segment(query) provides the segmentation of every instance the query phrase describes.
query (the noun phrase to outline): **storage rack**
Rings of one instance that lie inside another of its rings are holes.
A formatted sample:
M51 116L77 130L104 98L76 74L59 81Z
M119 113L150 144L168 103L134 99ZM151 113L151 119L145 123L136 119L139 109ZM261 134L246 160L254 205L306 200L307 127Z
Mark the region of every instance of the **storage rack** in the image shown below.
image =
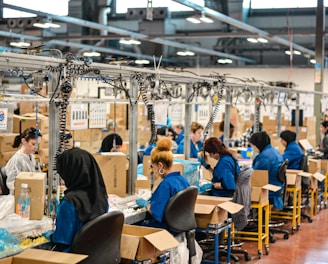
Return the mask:
M214 105L213 98L213 94L218 93L218 87L224 83L223 100L222 105L225 104L225 124L229 127L230 113L230 107L233 103L233 98L236 93L242 96L249 92L254 96L244 105L255 106L257 112L260 108L254 104L255 98L261 98L264 102L270 93L277 97L278 92L291 93L296 93L298 98L300 93L315 93L313 92L301 91L274 86L261 82L257 82L253 80L233 78L217 74L210 76L199 76L190 72L178 71L174 70L170 71L161 69L138 68L126 66L97 63L89 63L89 67L95 70L80 71L76 71L69 77L72 82L77 78L95 78L100 80L106 78L111 80L118 79L126 80L130 84L129 91L130 101L126 99L119 99L130 104L130 112L129 123L130 127L129 144L129 193L132 194L134 189L134 180L137 174L137 130L138 132L137 116L139 97L140 88L135 77L137 73L142 76L144 83L150 75L156 89L161 82L168 83L178 83L182 85L184 90L184 96L177 102L169 100L172 103L181 103L185 104L185 127L188 128L191 123L192 104L209 104ZM61 97L50 100L56 91L59 76L58 73L60 67L67 71L67 59L61 58L4 52L0 54L0 73L5 74L19 75L24 73L31 74L35 72L41 72L45 75L49 76L49 98L45 98L37 96L28 96L14 97L3 94L1 100L7 102L18 102L23 100L35 102L49 102L49 161L55 160L55 151L59 144L58 134L60 121L58 117L59 111L57 104L63 100ZM113 102L113 99L77 98L78 99L69 98L68 102ZM52 190L52 184L55 177L53 162L49 162L49 189ZM71 58L70 65L77 67L82 67L86 62L78 58ZM208 93L212 96L203 101L190 100L191 97L195 98L200 97L202 93ZM161 100L151 96L149 90L149 82L147 85L147 91L151 104ZM189 156L190 150L190 145L185 143L185 154ZM229 137L229 128L225 127L224 135L227 140ZM278 121L280 118L282 103L278 105ZM299 116L298 111L299 107L297 103L296 120L296 130ZM185 138L189 138L190 134L189 129L185 129ZM195 83L199 84L198 86L199 90L195 90ZM202 84L210 84L207 88L202 86Z

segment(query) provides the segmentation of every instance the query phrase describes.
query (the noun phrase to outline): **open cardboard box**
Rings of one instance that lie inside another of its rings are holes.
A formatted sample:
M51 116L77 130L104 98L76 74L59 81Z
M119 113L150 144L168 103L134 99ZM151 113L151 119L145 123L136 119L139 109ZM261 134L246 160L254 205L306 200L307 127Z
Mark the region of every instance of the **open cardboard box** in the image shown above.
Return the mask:
M326 176L318 172L314 173L303 173L302 177L303 176L306 177L310 177L310 188L314 190L316 190L318 187L318 181L321 182L326 178Z
M313 146L312 145L308 140L309 139L300 139L298 142L299 144L303 149L305 151L313 150Z
M309 158L308 163L309 172L313 174L317 172L320 172L321 170L321 160L319 159L310 159Z
M208 225L224 223L228 216L228 212L233 214L239 212L243 207L242 205L231 202L232 198L222 197L209 196L205 195L198 195L195 206L195 215L196 219L197 227L202 228L207 228Z
M269 184L268 183L268 171L266 170L254 170L254 172L251 178L251 201L253 202L260 203L260 204L265 202L269 199L268 198L269 191L273 191L275 192L281 189L281 187L275 185Z
M132 225L128 225L124 224L123 227L121 241L121 258L126 259L142 261L151 259L153 262L157 262L157 257L162 254L165 250L179 246L178 242L168 231L163 229Z
M309 173L305 172L301 170L287 169L286 172L286 176L287 186L291 187L295 187L296 188L301 186L302 178L302 176L307 177Z
M89 256L86 255L67 253L52 251L38 249L34 249L30 248L16 255L2 259L0 259L0 264L72 264L79 263L83 260Z

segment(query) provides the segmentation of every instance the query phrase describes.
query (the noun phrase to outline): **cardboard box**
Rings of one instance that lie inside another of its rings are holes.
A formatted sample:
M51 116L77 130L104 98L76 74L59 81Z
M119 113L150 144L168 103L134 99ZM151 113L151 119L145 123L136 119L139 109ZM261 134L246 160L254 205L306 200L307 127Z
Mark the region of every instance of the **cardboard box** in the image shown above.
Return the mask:
M304 151L313 150L313 148L312 144L307 140L309 139L299 139L298 142L301 147Z
M320 171L321 169L321 160L319 159L309 159L308 162L309 172L313 174Z
M163 229L147 227L132 225L123 225L122 235L121 240L121 258L126 259L135 260L139 260L139 261L151 259L153 261L152 263L157 261L157 256L161 255L165 250L179 246L178 241L167 231Z
M269 191L277 191L282 188L281 187L270 184L268 184L268 171L266 170L254 170L254 172L251 178L251 201L253 202L260 203L260 204L265 202L269 199L268 198Z
M146 180L136 180L135 183L135 193L138 194L142 194L144 191L149 190L150 190L150 180L148 179L144 179Z
M91 142L83 141L75 141L74 143L74 147L77 147L85 150L91 153L96 153L100 151L102 141L89 141Z
M151 166L150 160L150 156L143 156L143 175L146 176L150 179L150 164ZM176 162L174 161L172 166L172 170L174 171L178 171L182 174L180 175L184 175L184 168L182 163L180 162ZM155 176L155 180L158 176L156 178L156 173Z
M40 148L39 151L39 155L41 163L42 164L49 164L49 148Z
M41 220L44 214L44 209L46 189L46 173L32 172L20 172L17 176L15 182L15 204L17 204L20 195L21 189L21 183L27 183L29 188L30 204L30 220Z
M83 260L87 258L87 255L67 253L54 251L45 250L37 249L28 249L14 256L2 259L0 259L0 264L72 264L79 263Z
M292 187L300 187L301 185L303 171L301 170L297 170L287 169L286 172L286 176L287 186ZM307 173L304 174L307 175Z
M1 152L0 155L0 166L6 165L6 164L9 160L17 151L17 150L15 151Z
M73 137L75 141L89 142L98 141L102 141L102 129L100 128L89 128L91 129L74 130L73 133ZM100 146L99 147L100 149Z
M231 202L231 198L202 195L198 195L195 206L195 215L196 219L197 227L202 228L206 228L210 225L213 225L222 223L226 220L228 216L228 212L231 213L236 213L240 211L243 207L242 205Z
M321 170L323 173L324 174L328 173L328 160L326 160L322 159L321 162Z
M17 150L17 149L12 147L12 146L14 142L15 138L18 134L12 133L3 133L1 134L0 135L0 151L1 153L6 152Z
M326 176L318 172L317 172L313 174L312 175L310 183L310 188L313 188L311 189L316 190L318 187L318 181L321 182L326 178Z
M107 192L107 193L111 194L115 194L121 197L126 197L126 189L127 175L126 170L127 172L128 161L125 154L121 152L104 152L97 154L93 154L99 166L102 173Z
M34 116L24 116L14 115L13 130L14 133L21 133L26 129L30 127L36 127L36 117ZM49 133L49 118L40 114L38 116L38 127L40 131L41 129L42 134L46 134Z

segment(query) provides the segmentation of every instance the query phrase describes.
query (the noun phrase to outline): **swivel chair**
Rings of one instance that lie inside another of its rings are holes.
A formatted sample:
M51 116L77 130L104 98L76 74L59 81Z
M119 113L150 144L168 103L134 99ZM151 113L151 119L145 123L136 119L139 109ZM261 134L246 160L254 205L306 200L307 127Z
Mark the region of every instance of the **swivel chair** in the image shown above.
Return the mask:
M9 194L9 190L6 184L7 176L5 172L5 167L3 166L1 167L0 168L0 195L7 195Z
M89 257L80 263L87 264L97 264L120 263L121 259L120 255L120 251L121 237L124 220L124 214L120 211L111 211L113 212L106 213L86 223L74 237L72 244L72 253L85 254Z
M286 172L288 164L288 160L286 159L280 166L279 168L277 177L283 184L282 191L281 193L284 205L284 207L288 204L287 197L287 187ZM289 231L281 228L277 228L285 224L285 222L283 221L278 221L280 222L270 220L269 225L269 234L270 242L273 243L275 242L275 238L273 236L274 233L280 233L284 234L284 239L288 239L289 237Z
M198 193L198 188L193 186L192 186L180 191L170 198L170 199L166 206L164 213L164 221L170 231L178 233L185 233L187 241L187 247L189 250L189 263L191 263L192 257L196 255L195 236L196 222L194 210L197 197Z

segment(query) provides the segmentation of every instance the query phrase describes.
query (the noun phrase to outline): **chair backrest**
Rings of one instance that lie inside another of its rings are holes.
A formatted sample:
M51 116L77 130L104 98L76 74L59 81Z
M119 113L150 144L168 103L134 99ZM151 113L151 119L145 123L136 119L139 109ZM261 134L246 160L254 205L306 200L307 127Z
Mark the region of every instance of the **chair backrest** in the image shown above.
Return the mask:
M185 189L180 191L170 198L170 199L166 206L164 213L164 220L166 224L170 230L179 233L188 231L197 228L196 223L194 210L198 192L198 188L194 186L190 186Z
M1 167L0 168L0 194L3 195L7 195L9 194L9 190L6 184L7 176L5 172L5 167L3 166Z
M288 164L288 160L287 159L283 161L283 162L280 166L278 172L278 178L282 183L286 183L286 172Z
M305 171L303 172L308 172L308 157L305 153L302 157L300 164L300 165L299 169Z
M71 253L86 254L90 256L80 263L87 264L85 263L95 264L116 263L120 263L121 260L120 255L120 251L121 237L124 220L124 214L120 211L111 211L113 212L106 213L90 221L84 225L74 237L72 245Z

